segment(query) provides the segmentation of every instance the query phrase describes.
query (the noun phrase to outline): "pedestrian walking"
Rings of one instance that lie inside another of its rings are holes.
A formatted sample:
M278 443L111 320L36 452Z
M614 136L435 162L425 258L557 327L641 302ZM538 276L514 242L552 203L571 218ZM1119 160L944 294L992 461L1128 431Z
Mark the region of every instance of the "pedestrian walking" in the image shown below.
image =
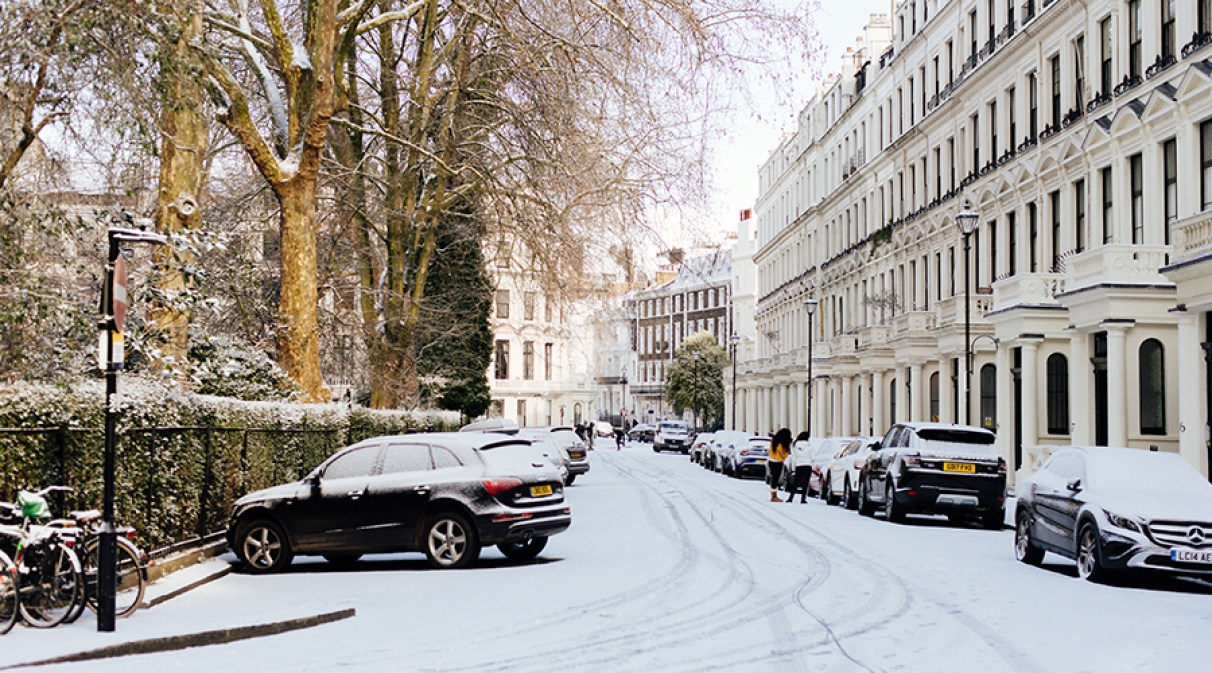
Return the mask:
M625 433L622 428L616 428L614 432L616 443L616 450L620 450L623 446L625 438Z
M782 471L784 461L789 454L792 437L789 429L783 428L778 431L772 439L767 459L767 482L770 488L770 496L771 502L782 502L777 493L779 478Z
M811 472L811 465L797 465L783 476L787 485L786 490L788 495L787 502L793 502L795 494L799 493L801 497L801 503L806 503L808 485ZM803 443L804 454L808 455L807 451L810 437L809 433L805 431L799 434L795 440L796 447Z

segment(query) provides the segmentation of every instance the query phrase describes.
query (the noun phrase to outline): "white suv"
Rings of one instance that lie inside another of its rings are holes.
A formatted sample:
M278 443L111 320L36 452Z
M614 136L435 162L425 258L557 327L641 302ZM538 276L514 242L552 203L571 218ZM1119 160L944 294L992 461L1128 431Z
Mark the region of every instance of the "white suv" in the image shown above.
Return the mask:
M688 453L690 445L689 428L688 424L682 421L661 421L654 436L653 448L655 453L664 450L677 450L684 454Z

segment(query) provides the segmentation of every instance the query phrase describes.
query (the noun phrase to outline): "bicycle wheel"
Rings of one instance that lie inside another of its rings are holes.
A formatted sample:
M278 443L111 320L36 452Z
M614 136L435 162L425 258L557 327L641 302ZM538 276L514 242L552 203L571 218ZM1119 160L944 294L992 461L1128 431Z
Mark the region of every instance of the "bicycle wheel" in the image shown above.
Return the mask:
M49 628L64 622L78 606L78 602L84 600L81 566L78 557L71 549L56 541L39 543L35 548L26 550L25 555L26 572L21 576L19 610L23 619L32 626L39 628Z
M16 567L4 552L0 552L0 634L7 633L15 624L19 611L19 594L18 587L19 577L16 571Z
M115 616L121 618L128 616L138 609L141 604L146 585L146 573L141 561L141 554L134 544L123 538L117 538L116 557ZM98 611L97 574L100 540L92 537L85 547L83 559L87 606L94 612Z

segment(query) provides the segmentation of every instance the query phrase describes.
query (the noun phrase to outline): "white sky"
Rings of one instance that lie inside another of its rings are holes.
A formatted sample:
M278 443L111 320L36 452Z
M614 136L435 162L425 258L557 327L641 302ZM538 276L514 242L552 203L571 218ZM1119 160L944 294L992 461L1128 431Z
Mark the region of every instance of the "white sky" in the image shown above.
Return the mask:
M805 90L794 95L794 107L777 115L764 114L760 120L755 113L737 118L731 135L716 148L717 201L710 210L721 237L727 232L734 232L740 209L752 207L757 197L757 169L777 144L782 134L795 128L795 115L813 94L816 86L826 76L840 71L840 57L847 46L853 46L872 13L890 13L893 0L820 0L821 7L815 18L817 30L826 51L823 71L803 78Z

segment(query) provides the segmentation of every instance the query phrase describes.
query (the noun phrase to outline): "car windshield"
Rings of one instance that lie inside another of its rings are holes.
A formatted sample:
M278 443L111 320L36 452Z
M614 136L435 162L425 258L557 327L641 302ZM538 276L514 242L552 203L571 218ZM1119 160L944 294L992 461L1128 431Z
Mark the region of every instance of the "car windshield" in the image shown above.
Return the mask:
M579 444L581 441L577 435L572 430L559 430L551 432L551 436L561 445L567 447Z
M1093 453L1089 456L1087 472L1090 485L1100 489L1134 491L1153 491L1175 493L1206 494L1210 486L1201 475L1175 454L1127 449Z
M687 432L687 427L683 425L671 423L662 423L660 426L660 430L663 432L668 432L672 431L677 432Z

